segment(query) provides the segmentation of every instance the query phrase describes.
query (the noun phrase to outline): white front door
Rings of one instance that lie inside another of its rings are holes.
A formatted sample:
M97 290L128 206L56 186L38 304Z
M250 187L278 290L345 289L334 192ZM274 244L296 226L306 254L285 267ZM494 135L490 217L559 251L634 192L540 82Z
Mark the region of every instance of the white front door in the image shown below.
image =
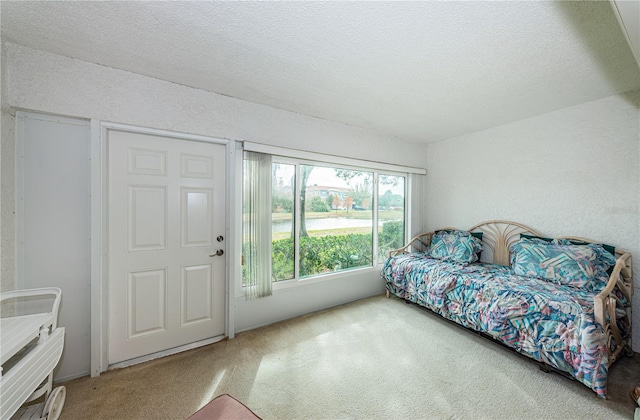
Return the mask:
M109 316L108 363L112 364L210 338L224 334L225 300L225 200L225 145L216 144L109 129L107 133L108 163L108 230L109 252L108 284Z

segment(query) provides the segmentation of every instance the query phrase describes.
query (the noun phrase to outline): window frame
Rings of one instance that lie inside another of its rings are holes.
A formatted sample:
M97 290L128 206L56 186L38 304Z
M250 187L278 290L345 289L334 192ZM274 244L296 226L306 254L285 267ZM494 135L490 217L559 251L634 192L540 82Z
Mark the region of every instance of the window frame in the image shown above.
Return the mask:
M413 215L412 211L413 201L411 195L413 179L411 175L426 175L425 169L343 157L271 146L247 142L243 142L242 150L249 150L272 154L272 163L295 165L295 181L293 226L295 230L295 244L294 279L272 282L273 291L344 278L370 273L377 274L385 259L378 256L378 228L374 229L372 241L373 260L372 265L333 272L317 274L309 277L299 278L299 254L300 224L297 220L300 210L300 194L301 188L300 165L311 165L350 170L369 172L373 173L373 186L372 207L376 210L372 212L373 226L377 227L379 216L379 175L399 176L404 178L404 243L410 236ZM241 274L236 280L237 297L245 296L245 288L242 284ZM243 164L242 152L237 156L240 169Z

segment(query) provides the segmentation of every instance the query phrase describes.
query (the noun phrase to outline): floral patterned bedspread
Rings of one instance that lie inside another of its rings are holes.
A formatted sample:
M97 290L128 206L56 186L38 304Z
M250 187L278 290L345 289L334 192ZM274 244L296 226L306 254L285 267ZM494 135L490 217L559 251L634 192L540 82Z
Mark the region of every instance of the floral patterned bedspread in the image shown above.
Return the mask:
M508 266L481 263L465 265L428 258L423 254L404 254L387 259L382 270L382 276L386 281L388 290L399 297L414 302L464 326L490 335L521 353L568 373L592 389L601 397L606 397L608 355L604 329L594 321L593 300L595 292L555 284L539 279L514 275Z

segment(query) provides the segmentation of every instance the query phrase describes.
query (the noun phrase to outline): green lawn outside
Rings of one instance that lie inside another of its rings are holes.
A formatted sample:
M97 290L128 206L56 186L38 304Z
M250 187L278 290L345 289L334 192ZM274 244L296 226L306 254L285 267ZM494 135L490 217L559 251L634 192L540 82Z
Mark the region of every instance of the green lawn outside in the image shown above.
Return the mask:
M307 212L305 216L309 219L333 218L338 217L350 219L361 219L366 220L372 218L372 211L342 211L323 212ZM370 227L354 227L350 228L342 228L318 230L312 230L308 231L310 236L345 235L351 233L358 234L362 234L371 232ZM402 220L404 216L403 211L379 211L378 216L380 221L397 220ZM272 221L282 221L291 220L292 213L272 213ZM272 237L273 240L284 239L291 235L287 232L275 232ZM378 230L380 232L382 228L380 226Z
M328 212L306 212L306 219L312 219L331 218L338 217L352 219L372 219L372 210L359 211L349 210L351 211L342 210L334 211L336 210ZM404 219L404 211L397 211L388 210L384 211L379 211L378 216L380 221ZM293 214L289 213L272 213L272 220L275 221L290 220Z
M360 234L371 233L371 227L354 227L352 228L339 228L335 229L315 230L308 231L309 236L313 237L335 235ZM288 232L277 232L272 234L272 239L275 240L282 239L286 239L292 235ZM378 231L381 232L383 228L379 228Z

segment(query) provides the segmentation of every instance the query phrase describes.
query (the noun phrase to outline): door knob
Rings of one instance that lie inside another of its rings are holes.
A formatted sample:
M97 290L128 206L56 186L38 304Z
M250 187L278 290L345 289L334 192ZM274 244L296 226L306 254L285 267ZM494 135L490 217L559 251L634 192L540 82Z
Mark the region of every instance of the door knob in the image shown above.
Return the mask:
M220 256L221 256L225 253L224 252L222 249L219 249L213 254L208 255L211 257Z

